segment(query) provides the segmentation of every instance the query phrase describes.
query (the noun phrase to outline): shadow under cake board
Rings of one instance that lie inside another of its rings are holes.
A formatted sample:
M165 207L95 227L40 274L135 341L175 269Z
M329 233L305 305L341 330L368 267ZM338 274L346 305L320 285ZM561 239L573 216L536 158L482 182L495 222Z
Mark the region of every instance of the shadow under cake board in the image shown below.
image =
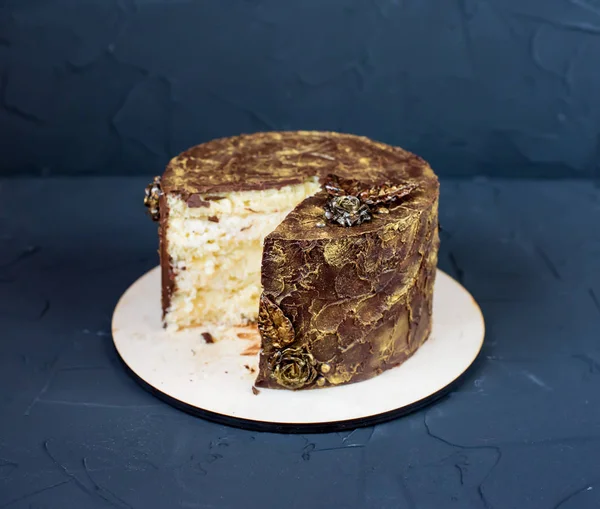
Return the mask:
M147 390L170 405L190 414L218 423L250 430L289 433L331 432L373 425L400 417L430 404L455 388L463 379L482 347L485 329L483 317L477 304L465 288L445 273L438 270L434 292L433 321L432 333L424 345L406 362L370 380L336 387L303 391L262 389L255 395L252 390L258 363L256 351L260 341L258 334L248 339L225 339L207 345L200 335L206 328L170 333L162 328L160 301L160 272L158 266L141 277L124 293L115 309L112 326L114 344L128 372ZM230 338L236 338L236 332L249 329L237 328L226 331Z

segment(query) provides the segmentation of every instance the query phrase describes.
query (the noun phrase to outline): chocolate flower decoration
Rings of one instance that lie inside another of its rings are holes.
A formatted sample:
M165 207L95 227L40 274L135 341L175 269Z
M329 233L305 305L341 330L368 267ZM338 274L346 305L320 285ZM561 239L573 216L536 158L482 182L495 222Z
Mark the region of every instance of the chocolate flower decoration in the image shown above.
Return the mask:
M290 347L280 351L275 352L270 360L272 371L271 375L276 381L280 385L288 389L299 389L314 382L318 374L316 367L316 361L310 352L306 349L302 347Z
M355 196L346 195L344 196L335 196L326 203L325 207L325 218L331 221L347 227L358 225L371 220L370 210L368 205L362 204L360 200Z
M162 194L161 183L161 177L155 176L153 180L145 189L144 206L147 207L149 214L153 221L158 221L160 217L159 203L159 199Z

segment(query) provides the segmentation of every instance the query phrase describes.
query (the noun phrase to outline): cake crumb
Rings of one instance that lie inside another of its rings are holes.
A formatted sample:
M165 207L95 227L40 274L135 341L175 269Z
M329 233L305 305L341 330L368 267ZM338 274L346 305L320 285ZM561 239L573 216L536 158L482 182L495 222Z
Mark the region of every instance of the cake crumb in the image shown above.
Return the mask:
M256 324L251 324L236 332L237 337L245 340L256 339L260 338L258 328Z
M252 356L258 354L260 350L260 344L256 343L258 344L252 344L241 353L242 356Z
M209 215L208 220L212 222L219 223L219 218L216 216L210 216Z
M204 339L206 343L211 344L215 342L215 340L213 336L208 332L204 332L201 334Z
M254 395L258 395L260 393L259 389L258 389L254 386L252 386L252 391Z
M245 364L244 366L250 373L254 373L256 371L255 368L248 366L250 365Z

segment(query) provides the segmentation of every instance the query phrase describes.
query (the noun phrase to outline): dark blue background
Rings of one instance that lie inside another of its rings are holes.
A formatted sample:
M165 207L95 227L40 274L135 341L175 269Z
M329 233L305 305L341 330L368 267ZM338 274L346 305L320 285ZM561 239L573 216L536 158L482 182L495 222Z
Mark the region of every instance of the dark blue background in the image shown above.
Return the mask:
M479 359L453 393L431 406L389 423L350 432L288 436L237 430L188 416L154 398L129 377L119 360L111 338L111 314L124 289L156 263L156 226L144 214L140 196L147 177L97 178L0 179L0 350L0 508L11 509L598 509L600 505L600 227L600 188L590 181L503 179L443 179L439 212L443 221L440 267L465 284L482 308L487 335Z
M1 174L157 174L172 155L191 145L219 136L268 129L330 129L363 134L409 148L430 160L440 175L547 176L596 177L600 176L600 0L126 0L3 0L0 9L0 63L2 74L0 97Z

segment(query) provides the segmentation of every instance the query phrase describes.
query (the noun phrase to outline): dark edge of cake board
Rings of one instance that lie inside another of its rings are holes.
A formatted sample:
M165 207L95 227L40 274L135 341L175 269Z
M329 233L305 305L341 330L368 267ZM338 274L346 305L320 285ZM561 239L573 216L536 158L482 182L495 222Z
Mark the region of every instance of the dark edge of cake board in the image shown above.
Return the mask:
M480 362L480 352L466 370L446 386L438 391L420 400L401 408L379 414L366 417L334 422L303 424L280 423L259 421L233 417L205 410L183 402L164 393L154 387L138 376L121 358L113 343L117 356L128 374L144 389L160 400L185 413L215 423L249 431L288 434L297 434L326 433L343 431L372 426L393 420L415 412L437 401L457 389L477 367Z

